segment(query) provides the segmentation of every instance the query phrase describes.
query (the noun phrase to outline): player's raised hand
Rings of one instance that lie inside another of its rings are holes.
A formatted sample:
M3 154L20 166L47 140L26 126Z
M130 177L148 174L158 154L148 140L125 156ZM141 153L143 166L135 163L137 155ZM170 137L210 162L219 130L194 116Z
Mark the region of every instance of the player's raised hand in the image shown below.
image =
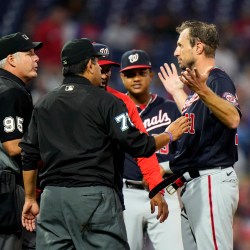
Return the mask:
M154 213L155 211L155 207L158 206L158 211L157 218L160 222L160 223L164 222L167 218L169 213L168 206L165 200L163 195L161 193L157 193L150 201L151 207L151 213Z
M180 80L192 90L198 94L200 93L198 92L204 92L208 87L206 83L207 80L210 72L213 68L212 65L205 70L204 74L200 74L196 67L192 70L188 68L186 68L186 70L181 73L181 75Z
M171 69L170 67L166 62L163 67L162 65L160 68L161 73L160 71L158 74L158 75L165 88L172 96L176 94L176 91L182 90L184 86L184 85L180 80L176 67L172 62L171 65Z
M163 67L162 65L160 68L161 73L160 71L158 74L158 75L165 88L169 94L171 94L175 101L177 105L179 110L181 111L184 105L187 95L184 90L184 85L182 81L181 81L177 71L176 67L172 62L171 67L170 69L170 67L166 62Z

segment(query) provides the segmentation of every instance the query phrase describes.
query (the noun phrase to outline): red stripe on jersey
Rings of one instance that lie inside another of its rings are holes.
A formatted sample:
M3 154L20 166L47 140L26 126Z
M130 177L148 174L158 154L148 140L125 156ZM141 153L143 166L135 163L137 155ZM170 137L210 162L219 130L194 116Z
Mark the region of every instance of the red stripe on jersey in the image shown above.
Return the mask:
M214 217L213 210L212 195L211 178L210 174L208 177L208 186L209 198L210 214L211 223L212 229L212 233L214 245L214 249L217 250L218 250L218 246L217 244L215 232Z
M236 134L235 137L235 145L238 145L238 141L239 143L238 138L238 134Z

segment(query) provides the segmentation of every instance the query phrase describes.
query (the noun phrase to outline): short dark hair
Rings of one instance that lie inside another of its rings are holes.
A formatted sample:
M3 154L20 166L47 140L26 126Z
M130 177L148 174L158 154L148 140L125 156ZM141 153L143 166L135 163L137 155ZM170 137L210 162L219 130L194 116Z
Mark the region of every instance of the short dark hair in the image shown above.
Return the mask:
M78 63L66 66L64 66L62 72L63 72L63 76L74 75L80 74L85 72L85 71L87 67L87 65L90 59L93 64L96 64L96 60L95 57L91 57L91 58L86 59Z
M209 24L204 22L198 21L186 21L176 28L176 31L180 34L183 30L188 29L189 29L189 35L190 43L192 47L196 44L197 41L200 41L205 44L205 52L206 56L210 57L214 57L215 56L215 52L219 45L219 37L217 29L215 25L213 24Z

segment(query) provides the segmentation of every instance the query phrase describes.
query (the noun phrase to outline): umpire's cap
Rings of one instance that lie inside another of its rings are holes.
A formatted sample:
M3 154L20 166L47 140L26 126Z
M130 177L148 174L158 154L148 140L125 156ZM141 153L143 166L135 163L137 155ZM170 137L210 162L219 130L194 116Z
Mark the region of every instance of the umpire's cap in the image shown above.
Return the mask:
M31 42L31 41L28 36L20 32L16 33L15 33L4 36L0 38L0 60L1 60L7 57L8 55L13 54L17 52L23 52L28 51L32 49L38 50L39 49L43 46L43 43L41 42Z
M117 67L120 67L120 64L116 62L112 61L112 58L111 53L108 46L107 46L103 44L97 43L93 43L94 48L96 52L104 53L106 55L101 56L98 61L98 62L100 66L109 65Z
M61 53L61 59L63 66L67 66L75 64L80 62L86 59L90 59L92 57L99 57L105 55L105 54L100 52L96 52L90 40L86 38L82 38L78 39L74 39L67 42L63 47Z
M121 68L120 72L121 72L132 69L141 68L150 68L152 67L151 62L149 56L145 51L141 50L137 50L133 49L135 50L130 50L125 52L122 56L121 61Z

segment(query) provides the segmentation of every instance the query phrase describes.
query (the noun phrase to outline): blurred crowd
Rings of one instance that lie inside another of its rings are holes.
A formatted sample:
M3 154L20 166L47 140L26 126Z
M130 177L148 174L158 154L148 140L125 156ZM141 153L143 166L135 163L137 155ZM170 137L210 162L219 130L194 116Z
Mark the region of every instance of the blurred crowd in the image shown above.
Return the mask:
M44 42L44 47L38 54L40 58L39 67L39 76L30 86L35 104L40 97L60 84L62 78L60 60L60 50L65 42L73 38L86 37L93 41L107 44L112 49L113 59L119 63L122 52L135 48L146 50L152 58L153 69L156 73L152 87L152 91L164 97L169 98L168 94L162 86L157 76L160 66L167 61L177 64L173 54L176 44L177 34L174 29L184 20L193 19L215 23L219 29L221 42L216 55L216 64L227 72L235 82L242 113L242 120L238 130L239 138L239 161L235 167L240 179L240 203L235 219L235 245L234 250L243 250L250 249L250 110L250 0L195 0L191 1L179 0L118 0L35 0L31 1L23 0L0 1L1 35L18 31L24 32L35 40ZM119 77L119 70L115 71L112 76L111 84L115 89L125 92Z

